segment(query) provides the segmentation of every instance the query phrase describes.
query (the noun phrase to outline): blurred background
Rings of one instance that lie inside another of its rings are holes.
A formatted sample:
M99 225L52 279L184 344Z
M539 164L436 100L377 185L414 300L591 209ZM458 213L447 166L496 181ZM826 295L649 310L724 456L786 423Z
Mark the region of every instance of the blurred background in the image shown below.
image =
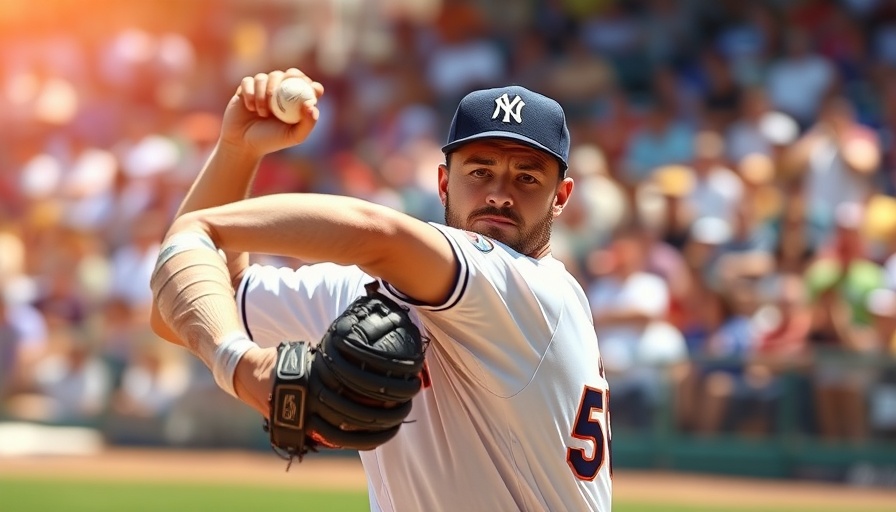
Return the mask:
M671 0L3 0L0 14L0 455L55 450L46 433L35 443L31 428L78 427L84 445L269 448L258 417L219 390L201 363L155 337L148 327L149 277L165 227L217 138L220 115L243 75L297 66L326 86L319 123L308 142L265 159L254 194L290 191L348 194L391 206L425 220L442 221L435 171L456 101L472 89L516 83L553 96L565 106L572 133L571 174L577 182L572 202L555 224L554 252L578 278L591 302L612 393L614 466L621 468L655 468L896 487L896 2L888 0L675 1ZM68 436L57 449L74 449ZM291 264L273 257L258 262Z

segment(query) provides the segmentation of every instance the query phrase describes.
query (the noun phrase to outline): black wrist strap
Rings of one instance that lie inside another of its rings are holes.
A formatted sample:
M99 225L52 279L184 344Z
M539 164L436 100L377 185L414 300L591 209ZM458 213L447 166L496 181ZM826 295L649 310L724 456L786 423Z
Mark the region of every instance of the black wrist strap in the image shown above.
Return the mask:
M272 447L284 458L291 460L297 456L300 461L307 451L304 420L308 381L308 359L310 352L305 341L284 342L279 345L272 392L270 398L270 419L265 421L264 430L269 433Z

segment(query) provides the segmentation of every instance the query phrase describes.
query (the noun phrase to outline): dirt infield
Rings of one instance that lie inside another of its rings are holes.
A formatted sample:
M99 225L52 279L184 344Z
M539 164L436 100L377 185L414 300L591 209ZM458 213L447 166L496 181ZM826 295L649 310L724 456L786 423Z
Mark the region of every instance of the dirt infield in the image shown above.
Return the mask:
M125 450L113 449L94 456L53 456L0 458L0 475L57 477L77 479L92 478L133 481L178 481L228 483L361 490L365 489L365 477L357 458L313 455L300 464L294 464L287 474L285 463L272 454L234 451ZM885 509L889 506L896 508L896 491L861 489L815 483L773 481L658 472L617 471L614 481L616 499L646 503L685 504L750 507L772 506L808 510L818 507L848 511L859 511L865 508Z

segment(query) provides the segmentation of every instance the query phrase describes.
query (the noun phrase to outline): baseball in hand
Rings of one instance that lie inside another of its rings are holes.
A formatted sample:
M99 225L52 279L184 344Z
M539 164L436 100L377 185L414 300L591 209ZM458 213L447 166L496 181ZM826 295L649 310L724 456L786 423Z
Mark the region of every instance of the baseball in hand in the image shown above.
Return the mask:
M275 91L271 98L270 105L270 109L276 117L285 123L291 124L295 124L299 122L301 108L305 101L310 100L316 101L316 95L312 87L309 82L302 78L295 77L291 77L283 80Z

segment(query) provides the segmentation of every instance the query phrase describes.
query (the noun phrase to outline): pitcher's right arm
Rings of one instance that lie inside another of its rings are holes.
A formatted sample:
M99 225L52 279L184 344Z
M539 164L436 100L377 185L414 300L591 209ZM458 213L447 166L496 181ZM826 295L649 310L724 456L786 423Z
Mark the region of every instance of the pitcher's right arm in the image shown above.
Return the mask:
M269 112L268 101L282 80L289 77L301 77L311 81L299 69L291 68L286 71L275 71L244 78L225 109L219 138L211 154L178 209L175 220L187 213L206 208L232 203L248 197L259 164L265 155L300 143L306 139L314 127L319 116L315 101L306 102L301 111L300 121L293 125L282 123ZM226 253L227 268L231 277L231 282L235 288L248 265L248 255L244 253ZM151 312L150 324L158 335L175 344L184 344L161 318L154 300ZM311 82L318 98L324 93L323 86L316 82Z

